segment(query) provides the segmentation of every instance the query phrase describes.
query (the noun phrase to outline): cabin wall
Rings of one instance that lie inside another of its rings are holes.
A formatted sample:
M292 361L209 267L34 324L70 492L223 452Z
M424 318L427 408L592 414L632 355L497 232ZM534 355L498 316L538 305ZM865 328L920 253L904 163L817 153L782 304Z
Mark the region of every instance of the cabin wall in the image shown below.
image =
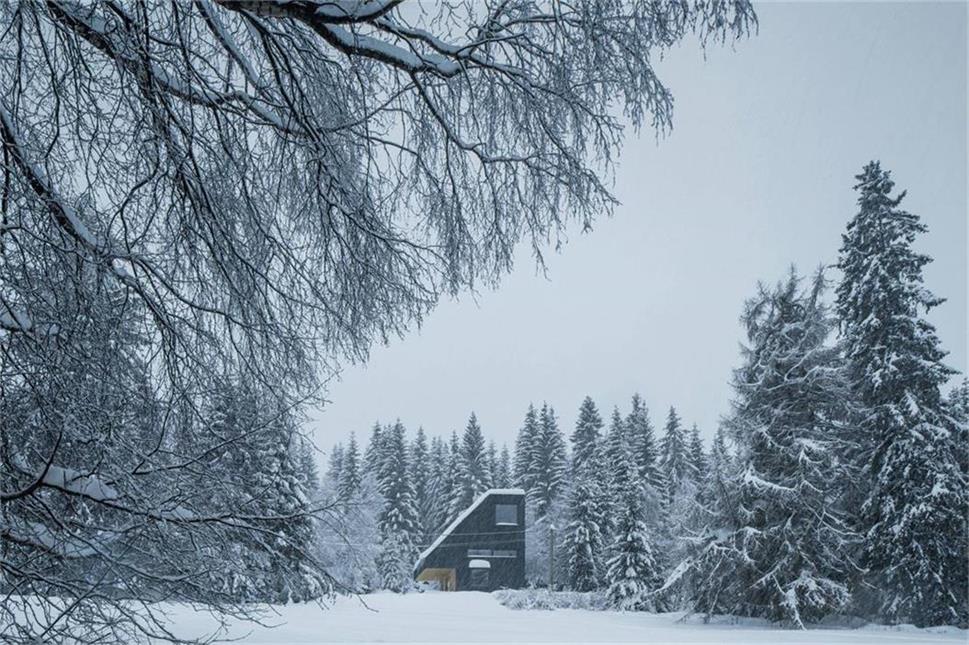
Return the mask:
M453 568L456 573L458 590L478 590L491 591L503 588L521 588L525 586L525 513L524 496L495 494L488 496L424 561L423 568ZM472 575L468 565L471 559L487 560L490 564L487 587L476 587L472 585ZM517 524L513 526L501 526L496 524L496 506L500 504L515 505L517 510ZM515 557L496 557L492 555L469 555L469 550L484 551L515 551Z

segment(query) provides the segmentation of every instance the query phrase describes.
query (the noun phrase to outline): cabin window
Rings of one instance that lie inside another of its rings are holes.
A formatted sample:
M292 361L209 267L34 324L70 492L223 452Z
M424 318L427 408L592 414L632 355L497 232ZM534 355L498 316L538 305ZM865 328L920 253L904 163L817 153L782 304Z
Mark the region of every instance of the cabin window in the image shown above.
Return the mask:
M468 549L467 554L467 558L490 558L517 558L517 550L501 550L479 549Z
M503 526L518 526L518 509L517 505L509 504L497 504L495 507L496 521L496 525Z

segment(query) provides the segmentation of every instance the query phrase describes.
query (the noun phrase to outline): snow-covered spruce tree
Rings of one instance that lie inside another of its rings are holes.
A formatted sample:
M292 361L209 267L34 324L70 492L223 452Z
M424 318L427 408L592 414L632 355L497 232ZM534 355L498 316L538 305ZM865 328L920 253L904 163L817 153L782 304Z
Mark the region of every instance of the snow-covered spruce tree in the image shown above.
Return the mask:
M605 491L605 496L608 501L609 519L610 523L614 520L613 503L618 497L623 475L618 465L624 451L629 450L625 434L626 426L620 413L618 407L614 407L610 420L609 428L602 440L602 458L604 462L603 466L602 481Z
M450 469L449 454L447 445L442 438L436 436L431 439L430 450L429 479L427 487L427 494L428 508L426 512L425 523L427 535L433 538L437 536L446 523L450 512L450 484L453 473Z
M298 468L300 476L300 483L307 497L311 500L315 500L319 496L321 488L321 483L318 469L315 457L315 449L312 443L306 438L302 436L296 436L297 446Z
M408 591L412 586L412 567L417 554L420 531L413 487L408 473L406 431L399 419L394 425L385 428L381 436L381 464L377 481L379 491L384 500L384 505L377 521L380 534L380 549L377 564L383 588L399 592Z
M509 488L512 484L512 475L511 456L507 444L503 444L500 452L494 477L493 486L500 488Z
M270 567L270 601L277 603L300 602L318 598L328 589L329 583L313 565L311 554L314 537L314 518L306 512L311 507L310 490L304 487L304 476L300 469L299 437L296 433L293 420L280 410L273 421L264 453L254 460L257 472L247 471L246 476L251 485L273 495L266 505L266 511L275 512L287 519L271 523L275 532L274 543L267 551L273 554Z
M625 420L627 436L629 447L637 464L638 470L643 481L650 486L658 493L665 493L667 485L667 479L661 466L661 458L655 435L654 429L649 419L649 412L640 394L636 393L632 396L631 409Z
M358 446L356 441L355 434L351 432L348 442L343 454L340 476L337 488L337 497L342 503L352 500L360 488L363 476L361 466Z
M683 426L675 409L671 406L661 442L661 465L663 474L666 479L666 486L656 539L664 564L685 561L690 543L695 537L699 529L701 511L698 507L700 483L695 456L691 440ZM672 606L681 606L685 600L684 592L681 588L670 588L663 593ZM702 453L702 444L698 447Z
M671 406L668 414L663 436L660 443L660 462L666 478L668 500L672 500L685 480L694 479L693 465L690 455L690 451L680 419L674 407Z
M573 471L568 501L568 514L569 522L565 529L565 556L568 562L568 586L575 591L590 591L600 587L603 579L603 553L608 533L604 530L603 521L606 515L602 506L604 499L603 488L600 482L602 474L597 466L600 459L590 456L590 460Z
M707 467L707 461L702 439L697 426L694 422L690 431L689 438L689 453L691 465L690 468L693 473L694 480L700 482L704 480Z
M717 429L709 451L704 461L705 465L698 498L699 515L697 524L700 534L711 535L730 525L723 510L732 498L728 490L728 482L732 476L734 467L732 457L727 445L727 436L722 426Z
M747 302L742 319L749 343L743 349L744 364L735 371L733 411L725 422L739 449L730 499L723 500L735 525L700 551L701 580L714 588L695 585L709 605L699 604L696 609L762 617L800 627L842 610L850 600L847 584L853 573L851 533L838 507L844 474L840 456L846 452L841 442L848 413L848 389L839 349L826 342L834 325L822 300L824 281L820 271L803 292L794 269L785 281L770 289L762 286L757 296Z
M952 419L952 423L956 429L955 442L959 457L960 467L964 477L969 477L969 379L964 378L959 385L950 392L946 402L948 407L948 411Z
M837 305L852 388L863 410L857 436L862 445L858 466L866 473L868 488L858 528L864 533L863 560L874 595L863 597L863 604L883 620L918 624L966 624L968 618L965 517L969 511L969 486L959 464L956 429L946 415L940 388L954 372L942 362L946 354L924 313L943 302L924 287L922 270L932 259L911 248L917 236L927 230L917 216L899 208L905 191L894 196L891 175L873 160L857 177L858 211L845 232L838 265L844 274L837 290Z
M514 462L514 474L515 484L530 493L533 485L531 470L534 447L539 434L539 427L537 411L530 403L516 440Z
M495 478L498 467L498 456L497 447L494 440L489 440L486 453L487 473L487 481L489 488L495 487Z
M484 436L477 420L476 415L472 412L462 437L456 457L455 485L451 502L451 516L456 516L471 505L477 497L490 488L490 476Z
M670 558L674 561L682 556L680 550L683 545L683 538L687 531L685 525L687 517L691 510L691 499L695 491L692 485L691 459L685 433L675 408L671 406L658 447L657 469L660 474L649 477L659 486L658 495L659 510L655 514L656 519L650 526L656 530L655 540L664 559Z
M682 546L681 559L669 572L664 587L688 599L690 605L709 614L722 614L734 611L738 604L737 590L734 586L724 593L724 577L732 575L738 554L729 538L740 526L737 485L739 480L734 459L727 444L727 434L720 425L711 445L707 461L707 470L699 491L695 517L696 530L693 534L680 536Z
M618 455L612 466L617 475L616 526L606 573L607 595L612 605L618 609L632 611L650 611L664 608L657 607L654 593L661 585L662 579L645 519L645 510L643 504L644 493L637 463L627 443L620 440Z
M565 548L568 561L568 585L576 591L589 591L597 588L601 585L603 574L603 551L610 532L609 523L611 519L608 480L605 476L604 442L599 433L603 425L601 417L591 397L587 396L581 405L575 429L572 434L572 462L568 509L569 523L565 530Z
M190 453L144 452L145 436L169 436L174 427L206 423L193 417L219 382L261 383L283 409L312 398L344 358L364 359L372 342L401 333L423 317L441 298L510 271L517 243L554 246L572 222L587 224L615 204L603 179L619 155L623 125L615 114L665 130L670 126L672 98L652 68L658 55L694 33L702 44L744 35L755 19L748 2L673 5L622 1L573 3L551 14L534 2L441 3L413 13L405 3L258 0L141 4L53 0L0 5L0 95L11 98L0 110L4 174L0 277L0 386L4 392L43 392L110 354L113 374L151 374L151 388L132 388L125 378L103 379L104 394L116 402L130 396L131 409L158 409L149 428L131 425L109 440L95 410L82 399L83 388L63 389L62 404L48 414L51 399L26 398L20 411L57 431L42 442L8 441L0 500L43 509L50 496L74 495L43 481L49 466L68 468L114 482L122 498L111 505L119 550L90 556L119 573L120 581L94 576L59 580L40 573L49 529L57 542L75 539L65 523L4 524L0 533L18 594L47 604L32 623L4 602L2 623L17 621L17 641L82 639L92 633L130 643L138 635L170 637L146 612L121 612L110 626L95 621L121 607L115 588L138 589L133 559L148 553L170 563L151 598L191 592L216 610L248 611L200 588L201 573L223 566L211 549L194 559L169 558L171 528L212 543L246 508L225 508L205 517L157 519L181 470L192 468L219 440L198 431ZM106 452L91 463L75 444L99 440ZM133 333L111 336L109 320L127 320ZM56 423L60 409L85 411L68 425ZM43 591L49 583L58 584L61 610ZM18 428L4 416L4 436Z
M374 423L367 446L364 453L363 470L365 473L372 474L377 478L381 467L382 452L383 448L381 443L384 430L379 421Z
M554 501L561 496L567 483L568 465L566 444L558 425L554 410L548 404L543 404L539 417L538 433L532 446L529 471L532 482L531 501L535 508L537 519L546 516Z
M460 485L458 474L461 467L461 439L456 431L452 431L450 439L446 446L446 458L441 480L441 499L443 506L442 522L436 529L437 534L444 529L454 518L458 514L454 511L455 499L459 497Z
M691 514L689 524L690 534L683 536L683 550L686 554L685 560L680 560L681 564L699 552L700 548L736 525L732 520L735 516L730 514L735 507L735 496L732 491L736 480L733 460L728 448L726 434L723 427L718 427L709 451L704 457L703 475L697 486L696 500ZM697 605L706 606L708 598L701 597L704 591L701 587L688 590L687 594Z
M432 503L430 499L430 475L429 456L427 440L423 427L418 427L414 440L410 443L408 458L409 476L414 492L415 507L417 511L418 536L417 543L427 543L432 529L427 520L430 514Z
M342 465L343 461L344 447L341 443L336 443L331 450L327 462L326 479L330 482L339 482L341 478Z
M615 471L615 476L609 479L616 482L621 480L622 469L620 462L625 451L630 451L629 442L625 435L627 425L623 420L618 407L615 407L611 416L609 429L606 435L604 443L604 452L607 470L610 472ZM610 483L610 493L614 489Z
M597 453L600 447L600 431L604 425L594 401L587 395L581 405L576 426L571 436L572 446L572 472L576 473L596 458Z

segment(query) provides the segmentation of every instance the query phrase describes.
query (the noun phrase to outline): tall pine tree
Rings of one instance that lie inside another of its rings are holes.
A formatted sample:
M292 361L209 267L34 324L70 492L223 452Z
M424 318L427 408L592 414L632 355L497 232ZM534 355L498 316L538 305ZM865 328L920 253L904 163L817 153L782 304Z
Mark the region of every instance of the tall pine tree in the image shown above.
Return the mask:
M408 590L412 586L411 571L417 552L416 545L419 539L419 527L413 487L410 479L407 458L405 429L399 420L393 425L381 431L378 482L378 489L384 500L384 507L378 518L378 526L380 534L380 550L377 564L384 588L399 592Z
M572 466L573 472L577 472L585 465L594 459L599 448L600 431L603 426L603 422L594 402L591 397L586 396L580 407L577 423L571 437L572 445Z
M673 497L684 480L693 478L694 474L688 446L680 418L672 405L668 414L661 445L661 462L667 481L667 488L669 500Z
M649 413L643 400L637 392L632 396L631 409L625 420L628 446L636 463L640 478L658 494L665 494L667 486L667 479L661 467L659 449L655 436L655 431L649 419Z
M550 406L544 403L539 416L539 425L538 434L532 446L531 463L528 475L532 481L531 498L535 508L536 517L541 518L547 515L553 503L563 492L567 482L567 458L565 440L558 426L554 411Z
M533 405L529 404L522 426L519 431L515 445L514 466L514 480L516 485L524 489L526 493L530 493L533 485L531 470L534 447L539 435L539 427L537 413Z
M695 481L702 482L705 476L707 465L706 456L703 445L697 425L694 423L690 431L689 438L689 451L691 467Z
M351 433L346 448L343 453L342 464L338 486L338 498L345 503L352 499L360 489L362 478L360 459L355 434Z
M368 444L364 454L364 469L366 473L376 475L379 471L382 452L381 441L382 434L384 430L378 421L372 428Z
M947 399L948 410L952 420L951 422L956 429L955 434L955 443L957 447L960 467L964 477L969 476L969 379L963 379L959 386L952 390Z
M602 522L605 515L601 506L603 495L600 479L601 475L589 462L579 466L574 473L568 501L569 523L566 528L565 549L568 560L568 582L570 587L577 591L590 591L599 588L603 577L603 568L602 559L606 536Z
M589 591L599 587L603 577L603 552L608 534L608 523L609 517L607 479L603 479L604 453L604 443L599 434L603 424L597 408L590 397L586 397L581 405L575 429L572 435L573 448L572 459L572 480L568 506L569 524L566 529L565 545L568 559L568 577L571 588L580 591Z
M705 549L704 585L699 585L702 601L716 600L719 606L700 606L707 611L719 611L763 617L800 627L843 609L850 599L848 585L854 566L849 556L851 550L850 531L839 509L839 485L843 479L840 440L847 415L847 384L839 351L826 342L833 325L821 300L824 282L820 272L806 291L800 290L800 281L793 270L786 281L748 301L743 318L749 344L743 349L744 363L734 374L734 410L726 422L739 450L732 484L733 494L724 501L734 524L728 534Z
M509 488L512 483L512 477L511 456L507 444L503 444L500 452L494 477L493 485L497 488Z
M456 463L456 481L453 493L451 510L454 517L472 504L478 496L490 488L490 476L484 438L475 414L472 412L458 448Z
M453 476L450 465L448 446L442 438L436 436L431 440L430 455L429 479L427 487L427 495L428 507L424 523L427 529L427 537L436 537L446 525L450 516L450 493Z
M611 556L606 572L607 596L612 605L618 609L634 611L657 610L655 592L661 585L660 567L655 556L654 549L645 520L645 510L643 504L643 484L639 474L639 467L626 441L618 434L612 444L616 460L611 462L617 484L615 506L617 510L617 530L611 546ZM618 410L614 415L614 429L618 418Z
M489 440L486 454L487 470L487 483L489 488L495 487L495 479L498 468L498 456L497 447L494 440Z
M328 461L326 475L327 481L332 484L340 481L344 452L344 447L341 443L337 443L331 450Z
M432 502L430 498L430 471L428 445L425 433L422 427L419 427L411 444L408 458L409 476L414 492L414 498L417 511L417 519L419 530L419 537L421 542L427 542L433 527L428 524L428 519L431 513Z
M879 590L873 608L886 620L924 625L967 622L966 538L967 482L959 463L956 429L945 413L940 388L954 372L942 363L945 354L933 328L923 314L943 302L924 287L922 272L931 259L911 248L917 236L927 230L918 217L900 208L905 192L892 196L894 185L889 173L873 161L856 177L859 209L843 237L839 264L844 276L837 290L837 303L852 388L863 409L859 424L860 466L867 473L869 489L862 510L860 527L865 534L863 552L873 588Z

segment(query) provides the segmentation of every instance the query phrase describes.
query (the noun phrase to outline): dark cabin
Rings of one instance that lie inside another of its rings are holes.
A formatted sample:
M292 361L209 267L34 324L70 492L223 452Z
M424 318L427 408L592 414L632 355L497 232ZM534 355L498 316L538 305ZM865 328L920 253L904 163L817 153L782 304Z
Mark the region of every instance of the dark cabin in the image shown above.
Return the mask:
M491 489L479 496L472 505L459 515L419 557L414 570L417 581L437 582L439 588L446 591L465 590L491 591L503 588L521 588L525 586L525 492L521 489Z

